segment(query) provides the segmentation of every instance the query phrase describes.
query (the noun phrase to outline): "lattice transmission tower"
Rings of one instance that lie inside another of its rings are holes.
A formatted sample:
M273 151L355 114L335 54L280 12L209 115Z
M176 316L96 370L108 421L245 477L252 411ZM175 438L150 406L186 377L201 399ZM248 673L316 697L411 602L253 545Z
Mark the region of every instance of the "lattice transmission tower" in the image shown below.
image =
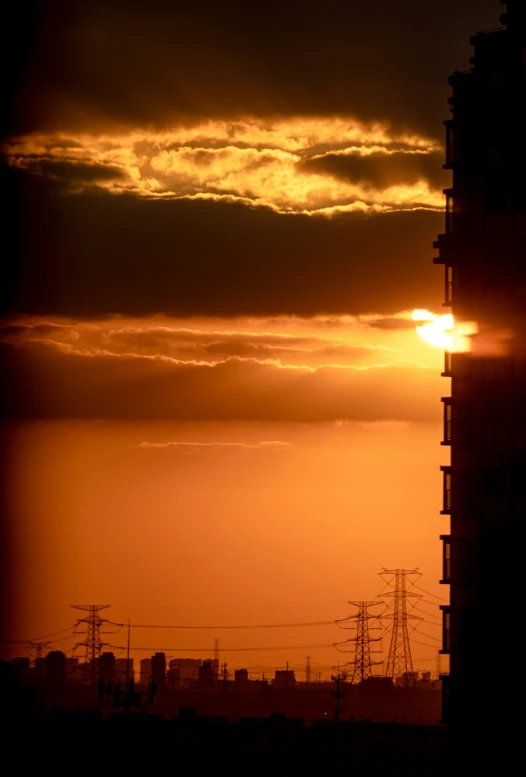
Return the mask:
M413 576L422 576L417 567L413 570L399 569L384 569L378 574L383 577L392 576L389 582L392 586L394 579L394 590L378 596L383 597L393 597L393 613L383 613L380 617L384 619L392 619L393 623L389 653L386 668L386 676L404 685L414 686L416 682L413 667L408 629L408 620L420 620L424 619L407 612L407 597L420 599L422 596L406 590L406 578Z
M71 605L73 608L89 612L87 616L77 621L76 627L82 623L87 624L87 632L73 632L85 634L86 638L83 642L77 643L76 647L84 646L86 648L84 670L84 683L90 685L96 685L98 678L98 667L101 650L107 643L102 642L101 637L101 625L109 621L106 619L102 619L99 614L100 610L110 607L110 605Z
M351 684L360 682L373 676L372 666L383 663L383 661L373 661L370 654L378 651L371 650L371 643L381 642L382 636L371 637L370 631L380 630L380 626L369 626L369 620L378 620L378 614L369 614L369 609L384 603L381 601L349 601L349 604L358 608L357 613L350 616L337 624L342 628L356 628L356 635L338 645L348 645L354 642L354 661L347 662L349 680ZM342 626L341 623L347 623L353 621L353 626Z
M35 649L35 662L43 658L43 650L53 645L51 641L44 642L28 641L26 644L27 648L31 649Z

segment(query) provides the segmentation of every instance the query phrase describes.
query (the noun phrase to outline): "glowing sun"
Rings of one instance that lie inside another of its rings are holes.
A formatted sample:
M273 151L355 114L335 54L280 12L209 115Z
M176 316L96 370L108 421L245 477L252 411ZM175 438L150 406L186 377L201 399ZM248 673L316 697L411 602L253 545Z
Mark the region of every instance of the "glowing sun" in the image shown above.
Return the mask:
M425 309L414 309L413 314L413 321L418 322L416 329L420 337L431 345L451 352L468 352L471 348L470 336L477 333L478 329L476 322L455 322L452 314L437 315Z

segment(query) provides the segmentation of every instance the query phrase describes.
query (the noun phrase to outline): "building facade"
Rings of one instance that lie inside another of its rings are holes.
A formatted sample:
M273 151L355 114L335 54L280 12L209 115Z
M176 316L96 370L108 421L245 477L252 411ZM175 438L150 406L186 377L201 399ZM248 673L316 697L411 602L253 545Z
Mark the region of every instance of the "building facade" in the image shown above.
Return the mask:
M477 322L469 352L446 352L443 376L451 379L451 395L443 398L444 432L442 444L451 447L451 463L443 469L443 514L449 516L450 529L441 536L443 547L442 583L450 587L450 603L443 606L443 653L450 656L450 674L443 677L443 720L458 730L490 720L504 720L511 708L516 685L506 679L506 660L511 659L508 642L522 588L522 563L526 521L526 41L526 3L521 0L509 0L501 17L502 28L476 34L470 39L474 49L470 71L456 72L450 77L452 118L446 121L446 169L452 170L452 187L446 190L446 228L435 243L439 255L434 261L445 266L445 305L451 307L455 322Z
M133 658L116 658L115 663L115 683L120 685L121 687L125 687L128 680L135 680L134 667L134 662Z
M151 674L153 682L160 688L166 686L166 657L164 652L156 652L151 659Z
M145 687L148 687L152 676L152 658L145 658L140 660L140 684Z

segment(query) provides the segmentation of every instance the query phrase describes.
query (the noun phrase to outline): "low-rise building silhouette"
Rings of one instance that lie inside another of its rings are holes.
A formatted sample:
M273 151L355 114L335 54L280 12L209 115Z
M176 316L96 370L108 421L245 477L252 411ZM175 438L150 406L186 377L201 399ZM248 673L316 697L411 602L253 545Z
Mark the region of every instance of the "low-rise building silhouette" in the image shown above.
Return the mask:
M272 685L273 687L282 689L291 687L290 688L294 687L296 683L295 672L292 670L287 669L285 670L276 670L274 678L272 681Z

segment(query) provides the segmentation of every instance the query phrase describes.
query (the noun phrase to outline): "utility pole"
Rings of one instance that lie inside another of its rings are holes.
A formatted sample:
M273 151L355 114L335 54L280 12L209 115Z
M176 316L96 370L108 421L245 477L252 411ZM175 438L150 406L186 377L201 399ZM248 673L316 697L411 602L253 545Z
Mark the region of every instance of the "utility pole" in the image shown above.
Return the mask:
M73 632L86 634L86 638L84 642L77 643L76 647L84 646L86 649L84 671L84 680L85 684L95 686L98 678L98 662L102 648L105 644L101 640L101 624L108 622L107 619L101 619L99 614L100 610L110 607L110 605L71 605L73 608L89 612L87 617L78 620L76 626L82 623L87 623L87 632Z
M129 618L128 626L127 647L126 675L126 688L128 689L129 685L130 673L130 642L131 622Z
M335 721L339 721L341 713L341 700L345 695L345 685L346 677L345 673L340 673L340 669L338 664L336 675L331 675L331 680L335 683L334 688L330 690L332 695L335 699L334 718Z
M358 613L347 617L344 622L354 621L353 626L340 626L340 621L338 625L342 628L355 628L357 633L354 637L336 645L347 645L354 642L354 661L348 662L352 673L350 679L351 684L361 682L373 676L372 667L384 662L371 660L371 652L370 643L375 642L380 642L383 637L370 637L370 631L374 629L380 630L381 626L369 627L369 619L378 620L378 615L368 613L370 608L384 603L379 601L349 601L349 604L358 608Z
M133 688L132 690L132 682L130 682L130 642L131 622L129 618L128 624L127 647L126 670L126 679L125 702L125 713L129 714L130 712Z
M216 683L219 678L220 665L219 648L219 639L214 639L214 651L213 670L214 680Z
M311 658L310 656L306 656L306 668L305 673L306 683L310 683L311 681L311 666L310 662Z
M406 590L406 578L413 576L422 576L417 567L413 570L399 569L384 569L378 574L383 577L388 576L394 576L394 590L380 595L380 598L387 597L393 597L393 612L378 616L383 619L393 619L393 624L386 670L386 676L391 677L394 681L399 680L403 685L412 686L416 685L413 667L408 630L408 620L423 620L423 618L407 613L407 597L420 599L422 596ZM388 583L392 584L392 579Z

